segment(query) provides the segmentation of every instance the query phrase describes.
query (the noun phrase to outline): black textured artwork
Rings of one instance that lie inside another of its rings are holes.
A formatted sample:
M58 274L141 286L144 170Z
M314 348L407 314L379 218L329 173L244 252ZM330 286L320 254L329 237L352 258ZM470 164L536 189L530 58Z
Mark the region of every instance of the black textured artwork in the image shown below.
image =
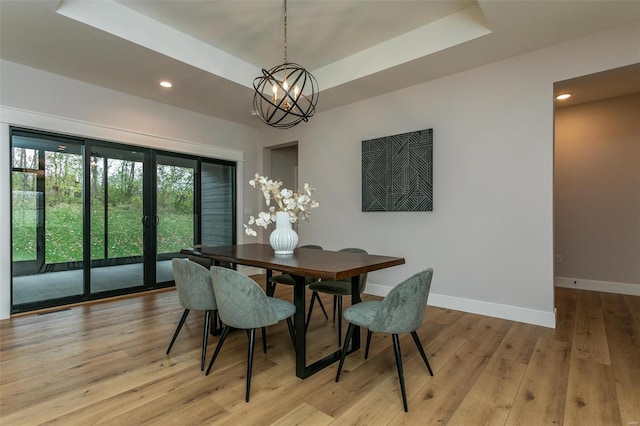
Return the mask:
M433 211L433 128L362 141L362 212L389 211Z

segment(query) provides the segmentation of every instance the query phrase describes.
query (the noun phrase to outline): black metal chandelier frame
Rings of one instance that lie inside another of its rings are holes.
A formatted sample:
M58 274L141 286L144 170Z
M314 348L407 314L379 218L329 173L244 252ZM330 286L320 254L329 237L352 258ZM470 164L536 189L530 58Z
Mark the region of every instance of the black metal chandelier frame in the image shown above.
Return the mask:
M291 128L303 121L307 122L315 113L315 109L318 99L318 85L315 77L299 64L287 62L287 1L284 0L284 63L267 70L262 68L262 76L255 78L253 84L255 90L253 102L254 109L258 117L265 123L276 128Z

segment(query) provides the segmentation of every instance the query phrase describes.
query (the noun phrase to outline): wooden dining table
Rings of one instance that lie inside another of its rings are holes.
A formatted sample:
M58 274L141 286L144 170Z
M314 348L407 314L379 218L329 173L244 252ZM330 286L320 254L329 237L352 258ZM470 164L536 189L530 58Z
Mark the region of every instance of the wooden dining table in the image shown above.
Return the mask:
M334 280L351 279L351 301L352 305L360 302L359 284L360 274L404 264L404 258L356 253L297 248L292 255L276 255L269 244L240 244L227 246L218 246L198 245L180 250L182 254L211 259L217 265L223 262L238 265L244 265L266 269L267 295L273 295L273 288L269 281L274 270L289 274L295 279L294 294L294 303L296 310L294 317L294 340L296 364L296 375L303 379L339 360L342 351L338 350L308 365L306 358L305 302L306 288L305 277L318 278L326 280ZM350 352L360 348L360 334L358 328L354 333Z

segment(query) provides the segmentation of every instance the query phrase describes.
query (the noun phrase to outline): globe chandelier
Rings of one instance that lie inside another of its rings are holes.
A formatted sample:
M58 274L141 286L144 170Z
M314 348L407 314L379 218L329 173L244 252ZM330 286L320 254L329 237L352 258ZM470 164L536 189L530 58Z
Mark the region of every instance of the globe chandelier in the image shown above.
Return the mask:
M287 0L284 0L284 63L267 70L262 68L262 75L255 78L253 84L255 91L253 101L255 114L265 123L275 128L287 129L295 126L302 121L306 121L315 114L315 109L318 99L318 85L315 77L299 64L287 62Z

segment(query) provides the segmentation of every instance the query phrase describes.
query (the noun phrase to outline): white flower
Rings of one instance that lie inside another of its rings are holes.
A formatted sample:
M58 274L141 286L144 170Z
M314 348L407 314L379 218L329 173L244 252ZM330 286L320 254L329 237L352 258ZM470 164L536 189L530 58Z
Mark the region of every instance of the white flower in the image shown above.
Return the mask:
M245 233L250 236L257 236L257 234L255 230L246 225L244 225L245 229Z
M265 176L262 176L256 173L253 179L249 180L249 185L253 188L261 191L265 200L265 205L268 206L268 212L260 212L257 217L250 216L247 225L244 225L246 234L252 236L258 235L252 226L255 225L260 226L266 229L268 225L275 222L276 212L288 212L289 216L290 222L295 223L301 218L308 220L310 214L309 210L315 208L319 207L319 203L311 199L312 193L316 190L307 183L304 184L304 189L295 192L286 188L282 188L282 182L272 180Z
M256 225L264 227L266 229L268 225L272 222L272 219L270 214L265 212L260 212L257 219L255 219L255 223Z

